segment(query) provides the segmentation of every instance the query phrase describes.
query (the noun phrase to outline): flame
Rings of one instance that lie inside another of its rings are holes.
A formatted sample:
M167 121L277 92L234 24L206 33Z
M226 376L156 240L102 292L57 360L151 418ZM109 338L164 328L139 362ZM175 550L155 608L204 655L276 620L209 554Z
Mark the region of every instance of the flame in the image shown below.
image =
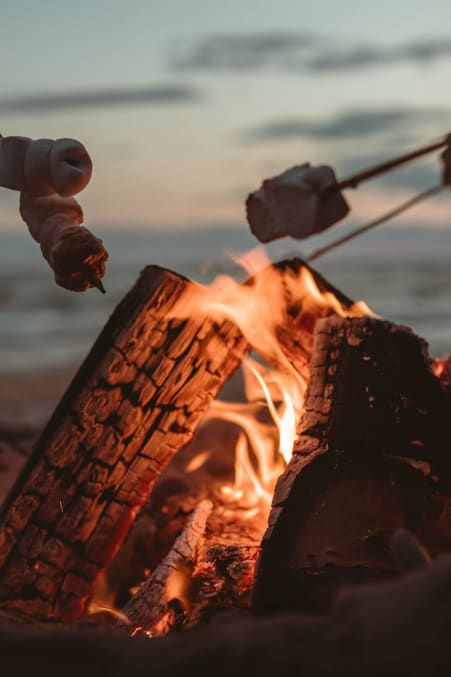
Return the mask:
M445 361L436 360L432 362L432 370L434 374L437 378L440 378L444 371L445 365Z
M221 499L231 510L239 508L241 518L250 519L260 512L265 517L270 507L276 481L290 459L296 435L297 422L301 413L303 400L297 379L289 372L266 368L251 358L245 358L243 364L244 370L247 402L233 403L215 400L204 418L204 422L213 419L222 419L238 425L241 430L235 448L235 463L234 482L221 487ZM260 415L266 411L268 415L265 422Z
M277 267L272 265L263 248L257 248L245 254L231 257L251 276L247 283L242 284L228 275L220 275L207 287L200 285L192 285L174 306L168 317L182 318L208 316L216 321L230 320L239 327L244 336L256 351L269 362L290 370L298 381L302 381L300 375L295 371L281 348L277 339L277 327L283 326L286 315L288 296L302 302L302 313L320 317L326 311L345 317L374 315L364 302L359 302L348 308L330 291L321 292L311 272L306 266L302 266L299 271L287 267L282 274Z
M192 570L181 560L168 577L165 586L165 601L168 603L178 599L183 609L189 609L188 591Z
M253 349L267 362L266 366L247 356L243 362L244 377L247 402L214 401L203 420L221 419L239 426L240 430L235 449L235 468L233 482L221 486L218 499L231 511L246 519L268 514L277 479L291 458L298 426L303 410L306 382L284 353L277 336L278 327L283 327L287 316L287 299L292 299L298 307L296 321L302 322L305 317L314 322L316 318L334 314L345 317L374 315L363 301L348 307L333 292L321 290L309 268L304 265L298 270L287 267L282 272L270 263L263 249L258 248L248 253L234 258L252 277L243 285L227 275L218 276L209 287L191 286L174 307L170 315L177 318L208 316L215 321L231 320L237 325ZM186 465L187 473L195 472L208 461L209 452L203 451ZM262 411L266 412L266 422L261 418Z
M280 389L283 403L282 413L280 415L274 404L273 398L274 388L271 393L270 381L266 382L263 376L260 372L257 363L249 358L245 358L244 364L256 378L264 394L269 411L278 430L279 434L279 451L287 464L291 457L296 434L297 421L302 412L303 396L296 383L291 380L289 375L284 375L280 372L273 370L272 377L272 382L275 387ZM248 399L250 395L249 389L247 393Z
M196 471L200 468L207 462L211 455L209 451L203 451L198 454L193 458L189 462L185 467L185 471L190 474Z
M89 616L94 616L98 614L107 614L115 618L125 625L129 625L129 619L121 610L116 607L114 597L115 599L115 593L109 586L105 572L102 573L97 580L93 595L89 602L85 613Z

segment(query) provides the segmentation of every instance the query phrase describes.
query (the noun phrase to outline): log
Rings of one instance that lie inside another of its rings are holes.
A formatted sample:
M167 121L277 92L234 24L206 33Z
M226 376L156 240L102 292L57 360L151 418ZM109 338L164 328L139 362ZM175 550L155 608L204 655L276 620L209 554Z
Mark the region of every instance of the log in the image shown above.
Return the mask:
M239 514L233 515L218 503L214 509L210 500L203 498L198 503L187 520L185 526L162 561L122 609L122 613L128 620L127 629L134 635L140 631L153 637L165 635L175 629L189 629L227 609L242 610L249 609L254 581L254 573L262 531L262 518L259 514L253 519L240 519ZM193 495L181 502L183 511L196 499ZM212 492L211 499L219 498Z
M333 285L317 271L300 258L288 259L275 264L276 269L280 271L286 302L286 310L283 321L276 329L277 338L284 353L287 358L307 384L310 378L310 364L312 355L314 330L317 322L323 318L337 315L338 308L342 315L351 316L364 316L372 312L363 304L356 303ZM312 295L310 286L306 288L304 274L308 272L321 295L325 295L337 301L336 308Z
M411 531L435 557L451 547L451 455L449 451L450 427L450 394L432 372L426 344L408 329L372 318L345 319L329 318L317 324L311 374L299 436L291 461L278 481L268 527L263 540L253 601L254 608L260 612L287 610L320 611L328 608L338 589L346 583L359 583L399 575L400 569L388 546L388 540L395 529L402 527Z
M180 276L155 266L145 269L135 286L118 306L97 340L39 439L29 461L4 505L0 519L0 608L40 619L72 621L80 616L98 575L115 554L159 473L191 435L199 419L223 383L239 364L247 345L240 331L230 322L216 323L203 317L189 320L167 319L168 313L177 299L192 284Z
M448 640L451 621L451 559L448 555L434 562L430 566L381 585L361 586L341 593L327 615L278 615L265 619L225 617L197 630L153 639L128 637L115 632L85 627L25 627L1 626L0 631L0 650L3 674L13 676L32 674L36 677L98 677L149 677L178 677L184 674L201 677L257 674L261 677L271 677L275 674L296 677L300 674L318 677L345 675L349 677L384 677L446 675L451 661L451 646Z
M130 630L135 633L137 629L143 630L152 637L165 635L175 627L178 622L183 622L189 610L187 604L187 591L191 577L201 549L207 521L212 509L211 501L204 500L198 504L189 519L185 528L175 542L171 550L151 575L124 607L122 612L128 620Z
M255 568L260 549L259 543L245 538L238 538L235 544L231 545L207 543L194 569L189 589L191 605L190 611L185 624L187 628L193 628L210 620L224 611L245 612L250 609L252 592L255 579Z
M192 439L174 458L157 480L148 501L141 511L122 547L105 572L110 599L114 598L116 607L122 608L130 598L130 590L141 584L166 556L185 527L190 516L197 504L204 500L210 500L216 507L208 522L208 532L206 541L213 547L217 545L232 546L238 543L251 543L258 547L265 528L265 515L256 523L258 516L252 519L240 520L240 510L226 521L221 507L222 487L233 483L235 474L235 448L240 435L240 427L228 421L207 418L200 422ZM193 463L203 457L204 462L193 471ZM94 598L105 596L101 589L94 592Z

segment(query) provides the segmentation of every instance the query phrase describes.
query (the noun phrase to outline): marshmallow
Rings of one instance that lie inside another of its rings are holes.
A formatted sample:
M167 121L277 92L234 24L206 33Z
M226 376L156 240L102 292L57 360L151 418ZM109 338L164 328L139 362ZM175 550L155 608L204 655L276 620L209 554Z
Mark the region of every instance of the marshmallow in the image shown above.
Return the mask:
M291 168L277 176L263 181L262 187L249 195L246 204L247 219L253 234L262 242L268 242L288 235L297 239L303 239L326 229L345 217L349 211L349 207L339 190L333 190L337 183L336 177L332 168L328 166L312 167L308 162Z
M25 192L21 192L20 201L20 214L27 225L32 236L40 245L42 253L55 274L55 280L58 285L74 291L83 291L92 286L99 286L98 281L105 275L105 267L108 256L101 240L93 235L87 228L83 227L83 212L75 198L64 198L56 194L43 196L31 196Z
M59 139L55 141L48 139L33 140L25 137L5 137L0 139L0 185L4 187L19 191L25 191L32 196L44 196L56 193L64 197L75 195L85 188L91 178L92 170L92 162L88 153L81 143L72 139Z

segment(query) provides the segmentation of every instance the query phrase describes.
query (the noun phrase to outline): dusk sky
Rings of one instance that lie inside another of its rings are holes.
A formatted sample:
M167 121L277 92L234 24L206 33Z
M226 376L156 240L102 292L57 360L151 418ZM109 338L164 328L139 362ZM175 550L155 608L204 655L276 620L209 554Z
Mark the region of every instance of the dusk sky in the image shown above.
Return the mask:
M450 71L451 67L451 1L327 0L317 3L292 0L146 0L17 0L1 3L0 132L5 135L57 138L67 135L84 142L94 161L94 175L88 188L79 196L88 226L124 228L188 228L210 224L242 224L244 198L265 178L303 161L334 164L339 175L438 137L451 129ZM438 181L438 162L434 159L367 186L350 196L355 221L371 217ZM448 225L451 197L431 202L411 214L409 223ZM22 228L17 211L18 195L0 189L0 229Z

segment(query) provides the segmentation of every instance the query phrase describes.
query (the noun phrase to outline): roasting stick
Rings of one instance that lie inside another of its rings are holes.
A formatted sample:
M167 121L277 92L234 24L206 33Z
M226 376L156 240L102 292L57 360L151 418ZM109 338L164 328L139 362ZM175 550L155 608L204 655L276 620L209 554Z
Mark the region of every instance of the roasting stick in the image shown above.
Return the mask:
M350 188L356 188L359 184L405 164L420 157L445 147L451 144L451 133L436 142L423 146L403 155L358 172L350 176L340 180L331 187L326 189L326 191L339 191Z
M384 223L400 215L409 209L430 197L439 194L446 186L441 183L420 193L393 209L385 213L376 219L370 222L316 250L305 259L309 262L317 259L334 249L375 227Z

